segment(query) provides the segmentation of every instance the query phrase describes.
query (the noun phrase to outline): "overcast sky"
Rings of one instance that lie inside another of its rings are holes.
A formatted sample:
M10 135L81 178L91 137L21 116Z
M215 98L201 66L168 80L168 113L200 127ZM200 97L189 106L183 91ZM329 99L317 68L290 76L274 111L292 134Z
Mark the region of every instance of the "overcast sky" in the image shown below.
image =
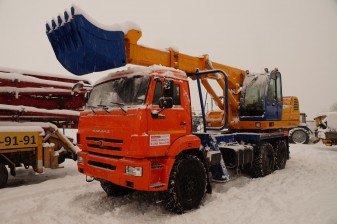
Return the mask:
M59 74L71 74L60 65L55 56L45 33L45 22L62 13L73 4L77 5L98 22L107 25L132 21L141 27L143 36L138 43L144 45L162 49L173 47L183 53L199 56L206 54L210 55L211 60L232 66L257 72L262 72L265 67L271 68L278 67L283 76L283 95L294 95L299 97L301 109L307 112L310 119L318 113L329 109L332 103L337 102L337 0L210 0L206 1L196 0L174 0L164 1L152 0L132 1L128 0L120 1L97 0L93 1L74 1L56 0L52 1L38 0L25 1L11 0L0 0L0 67ZM97 79L108 72L94 75L91 79Z

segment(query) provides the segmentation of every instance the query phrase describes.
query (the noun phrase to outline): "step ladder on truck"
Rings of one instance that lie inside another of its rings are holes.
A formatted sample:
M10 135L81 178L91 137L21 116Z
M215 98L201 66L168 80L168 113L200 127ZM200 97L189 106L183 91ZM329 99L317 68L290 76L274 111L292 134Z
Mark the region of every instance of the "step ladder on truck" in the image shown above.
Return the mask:
M47 34L57 59L66 69L74 74L79 75L121 67L130 64L146 66L129 69L109 74L94 85L85 109L80 115L77 138L78 145L81 150L78 154L78 171L100 182L103 189L109 196L121 196L136 191L144 191L161 192L162 205L168 210L179 214L198 207L206 192L211 193L212 189L211 183L212 179L220 179L227 175L227 169L248 172L254 177L262 177L270 174L275 170L284 168L289 157L288 129L299 125L299 103L297 97L283 97L282 90L281 73L276 69L270 71L266 69L262 74L252 74L248 71L209 61L209 56L196 57L183 54L172 49L164 51L139 45L137 43L142 34L139 30L132 29L127 31L109 31L101 29L88 20L82 12L78 13L74 7L70 12L65 12L63 18L59 17L47 25ZM203 122L203 130L199 132L192 132L192 114L189 82L197 82ZM218 110L206 113L203 95L205 89L217 104ZM221 95L217 94L215 88L221 89Z

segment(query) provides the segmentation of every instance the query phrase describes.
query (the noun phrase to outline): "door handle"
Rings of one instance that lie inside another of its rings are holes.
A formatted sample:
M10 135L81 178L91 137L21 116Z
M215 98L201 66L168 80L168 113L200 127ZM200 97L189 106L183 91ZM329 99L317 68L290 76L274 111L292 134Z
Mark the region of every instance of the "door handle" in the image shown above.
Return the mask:
M184 121L182 122L180 122L181 127L182 126L186 126L188 124Z

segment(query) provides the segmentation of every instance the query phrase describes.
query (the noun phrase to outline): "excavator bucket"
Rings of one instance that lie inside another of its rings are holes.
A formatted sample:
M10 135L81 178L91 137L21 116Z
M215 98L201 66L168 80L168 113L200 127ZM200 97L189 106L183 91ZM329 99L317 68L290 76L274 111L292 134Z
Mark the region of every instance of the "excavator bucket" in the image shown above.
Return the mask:
M109 31L101 29L94 25L81 14L75 13L75 8L71 7L70 15L65 10L63 19L59 15L56 22L53 18L50 25L46 23L46 33L51 44L57 59L65 69L76 75L82 75L94 72L103 71L124 66L126 63L126 59L124 39L124 33L121 31Z

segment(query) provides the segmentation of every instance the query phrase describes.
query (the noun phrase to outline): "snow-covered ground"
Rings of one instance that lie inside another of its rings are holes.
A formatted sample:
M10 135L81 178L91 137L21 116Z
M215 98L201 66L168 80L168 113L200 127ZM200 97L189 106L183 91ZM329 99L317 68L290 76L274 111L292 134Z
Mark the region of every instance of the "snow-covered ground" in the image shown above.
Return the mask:
M172 223L176 224L183 223L226 223L230 224L251 223L268 224L273 223L302 224L337 224L337 146L329 147L319 143L315 145L291 145L291 157L284 170L276 171L271 175L263 178L253 179L243 176L235 179L226 184L213 184L213 193L206 196L200 208L181 215L171 214L164 210L157 201L156 194L140 192L121 198L108 198L101 188L98 182L86 183L84 175L78 173L74 161L68 160L63 164L64 168L55 170L45 169L45 173L38 176L33 174L32 170L18 169L17 178L10 177L7 188L0 189L0 211L1 223L8 224L12 223L39 224L65 223L69 224L76 223L95 223L99 224L110 223Z

